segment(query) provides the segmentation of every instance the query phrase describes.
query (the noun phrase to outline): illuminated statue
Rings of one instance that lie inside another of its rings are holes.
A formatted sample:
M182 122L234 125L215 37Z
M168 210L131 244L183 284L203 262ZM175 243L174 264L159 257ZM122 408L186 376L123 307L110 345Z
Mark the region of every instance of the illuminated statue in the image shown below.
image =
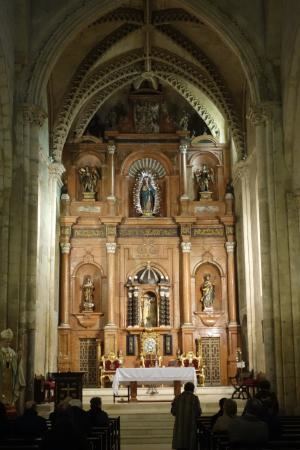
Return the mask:
M200 300L203 305L204 310L213 308L213 304L215 297L215 288L214 284L210 281L211 275L207 273L204 277L204 281L200 288L202 293L202 296Z
M25 382L21 362L21 355L16 353L10 346L11 342L13 339L13 333L11 329L5 329L0 334L1 343L0 354L0 401L7 405L14 405L20 394L20 389L25 386Z

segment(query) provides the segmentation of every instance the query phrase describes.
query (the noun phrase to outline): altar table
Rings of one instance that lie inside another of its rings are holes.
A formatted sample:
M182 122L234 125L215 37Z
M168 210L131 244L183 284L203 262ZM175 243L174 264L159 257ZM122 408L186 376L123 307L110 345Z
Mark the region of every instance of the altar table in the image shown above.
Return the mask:
M137 385L140 384L162 384L167 385L174 384L174 394L177 395L180 393L180 389L181 383L192 382L197 386L197 381L196 372L194 367L170 367L162 368L156 367L154 368L118 368L114 376L112 388L115 395L118 395L118 389L120 384L130 385L131 389L131 401L136 401Z

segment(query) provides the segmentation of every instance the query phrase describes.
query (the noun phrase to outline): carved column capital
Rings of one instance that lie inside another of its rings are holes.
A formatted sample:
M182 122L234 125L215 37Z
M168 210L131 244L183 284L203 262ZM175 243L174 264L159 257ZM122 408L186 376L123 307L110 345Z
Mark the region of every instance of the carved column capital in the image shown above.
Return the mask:
M115 254L117 245L116 243L106 243L106 247L107 253L114 254Z
M107 145L107 150L110 155L114 155L116 151L116 145L112 143L111 143Z
M71 245L72 244L68 243L62 242L64 243L60 243L61 253L64 254L68 254L70 253Z
M185 142L184 142L180 144L179 149L180 153L185 155L187 153L188 149L188 144Z
M252 160L251 155L247 160L243 160L239 161L234 165L233 170L233 185L237 184L238 181L243 179L247 179L249 176L249 162L251 158Z
M225 243L226 252L229 253L233 253L235 249L236 245L236 242L232 241L230 241Z
M48 167L48 170L51 177L56 178L60 180L62 175L65 171L65 167L59 162L50 160Z
M247 116L247 120L248 118L252 125L256 126L263 125L265 122L267 117L266 112L262 105L254 105L250 106Z
M22 106L23 117L25 122L35 125L39 127L42 127L45 121L48 116L47 114L39 105L24 103Z
M183 253L190 253L191 249L191 242L181 242L181 249Z

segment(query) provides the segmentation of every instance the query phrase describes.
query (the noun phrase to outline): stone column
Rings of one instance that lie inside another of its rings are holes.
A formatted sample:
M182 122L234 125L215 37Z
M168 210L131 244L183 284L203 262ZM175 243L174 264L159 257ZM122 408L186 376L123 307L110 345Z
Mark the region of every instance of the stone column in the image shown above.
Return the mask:
M117 327L114 322L115 318L114 316L115 312L114 310L115 296L115 256L117 244L113 242L106 243L107 255L107 278L108 282L107 289L107 323L104 329L104 338L105 340L104 345L105 349L105 353L112 351L116 353L118 349L117 334Z
M182 258L182 287L183 289L182 293L183 319L183 323L190 325L191 323L191 281L190 266L190 262L191 242L181 242Z
M271 260L272 249L271 238L271 230L270 213L269 209L272 203L270 196L273 187L269 185L270 182L269 177L271 168L269 165L269 159L268 152L273 150L268 145L267 116L267 111L260 105L251 108L248 118L255 130L257 167L258 200L259 206L259 225L260 241L261 273L263 308L263 315L262 319L265 351L265 358L267 375L273 385L275 379L276 361L273 344L274 340L274 313L272 281L271 268L273 264Z
M60 328L70 328L69 321L69 309L70 287L70 254L71 244L63 242L60 244L61 250L61 282L60 305Z
M46 360L43 367L46 372L52 372L57 370L57 332L58 314L56 305L59 305L59 262L60 256L57 244L58 228L58 222L60 214L60 196L62 184L61 177L65 170L64 166L58 162L50 162L48 166L49 179L48 184L48 189L49 199L48 206L49 210L48 219L49 220L48 253L49 263L46 269L49 279L49 283L47 291L47 304L45 297L46 319L46 335L45 356ZM42 287L45 283L45 280L40 280L42 294ZM39 340L39 334L37 329L37 337Z
M180 182L181 190L180 202L181 204L181 214L184 215L187 213L188 203L189 199L187 191L187 154L188 146L186 142L182 142L179 147L180 155L180 166L181 184Z
M182 258L182 300L183 322L181 329L182 343L181 342L183 352L192 351L194 346L194 342L193 333L194 329L191 318L191 283L190 262L191 242L183 241L185 242L181 242Z
M15 138L12 160L13 167L11 184L12 188L10 198L9 256L7 304L5 319L9 327L13 329L16 337L17 347L23 350L23 356L22 360L26 379L26 388L25 399L33 399L34 365L36 348L35 343L36 323L37 325L36 311L38 303L37 290L39 251L37 238L40 234L38 217L39 205L39 154L42 138L47 132L45 122L47 115L39 105L31 104L15 104L14 130Z
M107 325L114 325L114 312L115 290L115 261L116 243L111 242L106 244L107 253L108 281L108 321Z
M109 143L107 147L107 149L109 156L110 178L110 192L107 198L109 209L109 215L115 215L116 213L115 209L116 205L115 188L115 161L114 161L116 149L116 145L113 143Z

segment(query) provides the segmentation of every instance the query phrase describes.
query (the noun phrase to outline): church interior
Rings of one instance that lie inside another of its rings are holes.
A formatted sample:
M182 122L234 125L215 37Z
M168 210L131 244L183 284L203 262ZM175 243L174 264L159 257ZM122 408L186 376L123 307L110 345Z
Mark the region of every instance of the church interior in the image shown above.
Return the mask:
M284 411L292 415L300 412L300 286L298 270L300 262L300 159L299 155L300 85L300 3L296 0L223 1L219 0L66 0L4 0L0 5L0 327L13 329L13 348L20 352L26 385L24 399L33 399L34 376L58 372L84 372L84 387L108 387L116 367L167 367L194 364L200 385L212 387L228 386L239 366L255 375L264 374L272 384Z

